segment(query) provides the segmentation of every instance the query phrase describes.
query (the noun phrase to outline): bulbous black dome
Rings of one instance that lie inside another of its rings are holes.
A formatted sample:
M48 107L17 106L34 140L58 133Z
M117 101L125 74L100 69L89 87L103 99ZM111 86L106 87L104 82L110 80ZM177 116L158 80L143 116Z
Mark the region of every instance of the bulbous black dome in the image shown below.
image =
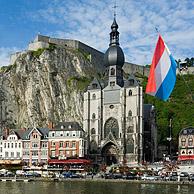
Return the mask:
M104 56L104 63L106 67L116 65L122 67L123 67L124 63L124 54L121 48L119 47L121 46L115 45L111 45L106 52Z

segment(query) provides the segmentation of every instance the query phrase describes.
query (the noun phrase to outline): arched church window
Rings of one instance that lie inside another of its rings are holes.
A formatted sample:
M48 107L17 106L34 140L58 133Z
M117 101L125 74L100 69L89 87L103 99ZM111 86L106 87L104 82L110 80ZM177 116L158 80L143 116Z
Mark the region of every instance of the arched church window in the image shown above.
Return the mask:
M96 98L96 94L93 94L92 97L93 100L97 99Z
M92 114L92 119L94 120L96 117L95 113Z
M181 140L181 145L184 146L185 146L186 142L186 140L187 139L183 138Z
M95 135L96 131L95 133L95 128L92 128L91 131L91 135Z
M113 68L111 68L111 74L112 76L115 75L115 69Z
M132 112L133 111L129 110L128 115L128 117L132 117Z
M132 96L132 90L129 90L129 91L128 95L131 96Z
M127 129L127 133L133 133L134 131L133 126L129 126Z
M134 141L132 137L130 137L127 139L126 148L126 152L129 153L134 153Z
M114 118L110 117L112 118L109 118L106 122L104 126L104 137L106 138L110 132L112 133L115 138L119 138L119 130L118 121Z

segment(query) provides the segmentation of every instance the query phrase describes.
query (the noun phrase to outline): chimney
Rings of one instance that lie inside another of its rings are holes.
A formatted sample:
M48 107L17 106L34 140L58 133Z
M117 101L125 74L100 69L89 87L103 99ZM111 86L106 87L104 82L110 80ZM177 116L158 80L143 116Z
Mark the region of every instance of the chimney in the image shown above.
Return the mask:
M53 129L54 127L54 125L52 121L49 121L48 126L49 129Z
M6 140L10 132L10 129L9 128L5 128L4 131L4 135Z

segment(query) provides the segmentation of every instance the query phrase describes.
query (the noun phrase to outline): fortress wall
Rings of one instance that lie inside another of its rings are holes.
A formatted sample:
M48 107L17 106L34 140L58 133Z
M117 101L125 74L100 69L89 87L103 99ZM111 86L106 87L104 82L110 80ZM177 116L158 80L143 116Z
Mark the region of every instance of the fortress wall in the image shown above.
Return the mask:
M29 44L28 49L28 50L33 51L35 51L39 49L40 48L48 48L49 47L49 43L40 41L38 42L33 42Z
M89 59L91 63L96 64L97 69L99 66L99 71L101 68L101 70L105 68L104 65L104 60L103 62L104 55L105 54L101 52L81 42L77 41L78 45L78 49L79 49L83 50L86 54L87 56L88 54L88 59Z
M132 74L139 73L147 77L148 77L149 73L149 68L142 66L126 62L125 63L123 67L124 72L129 73L127 74Z
M48 43L49 42L49 38L51 37L47 36L46 36L38 34L33 42L40 42L38 41Z

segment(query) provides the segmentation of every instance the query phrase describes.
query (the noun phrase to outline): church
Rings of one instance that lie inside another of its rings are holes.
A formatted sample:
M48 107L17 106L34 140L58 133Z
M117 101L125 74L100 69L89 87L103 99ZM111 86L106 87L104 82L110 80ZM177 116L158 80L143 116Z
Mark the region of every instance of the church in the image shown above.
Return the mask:
M143 93L143 89L133 75L125 79L123 75L123 67L125 60L124 54L119 44L119 38L118 25L115 17L111 26L110 39L109 47L104 56L104 64L106 67L105 80L98 80L95 77L88 87L86 92L84 94L84 104L83 127L86 132L88 140L88 152L91 157L95 158L96 161L100 163L104 163L108 165L115 164L138 164L145 158L143 146L146 141L144 138L144 114ZM156 142L149 143L150 143L150 147L145 148L150 150L156 147ZM154 134L149 127L150 135Z

